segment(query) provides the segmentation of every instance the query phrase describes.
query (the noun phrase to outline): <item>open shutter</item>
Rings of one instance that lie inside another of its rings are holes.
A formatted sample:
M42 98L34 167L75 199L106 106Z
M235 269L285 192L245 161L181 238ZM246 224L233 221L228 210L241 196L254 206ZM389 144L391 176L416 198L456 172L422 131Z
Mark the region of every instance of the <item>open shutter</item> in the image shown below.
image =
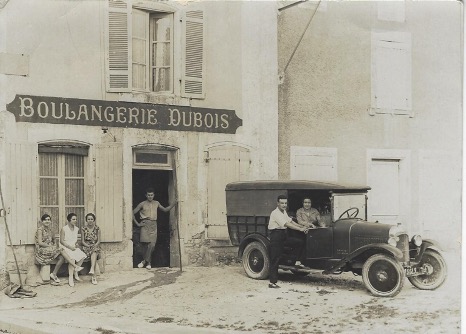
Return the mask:
M96 212L97 222L101 229L102 241L107 242L122 241L123 229L123 170L122 148L121 144L115 143L109 143L96 146Z
M33 244L38 222L38 211L39 209L37 188L38 184L37 179L37 144L25 143L10 143L5 146L6 178L6 185L5 204L7 212L7 222L12 240L13 245Z
M204 12L201 10L187 10L183 22L183 41L182 64L182 74L181 93L183 97L200 98L205 98L205 86L204 82L205 78L205 74L204 33Z
M106 87L108 92L127 92L131 91L131 69L132 65L131 56L131 0L108 0L107 22L106 55Z

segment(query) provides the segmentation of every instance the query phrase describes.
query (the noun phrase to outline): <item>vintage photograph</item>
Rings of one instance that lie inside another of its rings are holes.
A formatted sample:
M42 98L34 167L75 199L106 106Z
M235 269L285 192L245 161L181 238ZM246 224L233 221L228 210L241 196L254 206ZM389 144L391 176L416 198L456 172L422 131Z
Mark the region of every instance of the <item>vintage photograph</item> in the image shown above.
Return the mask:
M0 0L0 332L16 334L221 333L296 334L333 333L461 333L463 120L464 7L462 1L231 0Z

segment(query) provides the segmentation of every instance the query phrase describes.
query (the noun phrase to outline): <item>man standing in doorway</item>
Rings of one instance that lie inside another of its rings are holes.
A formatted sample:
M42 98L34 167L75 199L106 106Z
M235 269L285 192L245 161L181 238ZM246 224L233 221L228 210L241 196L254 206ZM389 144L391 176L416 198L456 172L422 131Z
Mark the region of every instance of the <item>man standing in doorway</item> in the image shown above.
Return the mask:
M286 195L279 195L277 199L277 208L271 213L268 227L270 234L270 257L269 288L277 288L281 287L276 284L278 280L278 270L280 258L282 254L285 243L290 245L295 252L296 257L299 254L302 246L302 240L295 238L287 238L286 228L288 228L306 233L308 232L309 228L297 224L289 217L286 211L287 205L287 199Z
M147 247L144 258L138 265L138 268L146 267L148 269L152 269L151 264L152 254L154 250L157 239L157 213L159 208L165 212L169 211L176 205L177 201L167 207L163 207L158 201L154 200L155 193L153 188L148 188L146 191L146 200L138 204L133 211L133 221L136 225L141 227L140 240L141 243L146 243ZM135 215L139 212L141 220L142 221L138 222Z

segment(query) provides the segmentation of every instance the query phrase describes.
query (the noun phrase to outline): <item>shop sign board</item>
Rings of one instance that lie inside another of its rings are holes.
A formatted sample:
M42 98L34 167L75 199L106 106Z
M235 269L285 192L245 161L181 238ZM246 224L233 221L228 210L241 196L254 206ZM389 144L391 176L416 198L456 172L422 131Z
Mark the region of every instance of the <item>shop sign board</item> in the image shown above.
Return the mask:
M234 110L203 108L197 107L114 101L92 100L55 97L24 95L16 95L14 100L7 105L7 110L14 114L17 122L21 122L86 125L91 126L137 128L159 130L186 131L219 133L234 134L243 121L236 115Z

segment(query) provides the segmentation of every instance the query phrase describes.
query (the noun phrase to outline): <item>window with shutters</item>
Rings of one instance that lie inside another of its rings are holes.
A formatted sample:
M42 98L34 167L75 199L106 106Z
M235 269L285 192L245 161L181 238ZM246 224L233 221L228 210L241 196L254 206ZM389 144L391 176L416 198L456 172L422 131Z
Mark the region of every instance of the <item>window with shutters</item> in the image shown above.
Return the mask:
M40 217L45 213L51 214L54 223L55 233L59 233L59 227L57 223L60 222L60 227L65 224L67 215L72 212L77 215L79 227L84 222L85 208L85 156L78 154L67 154L51 152L41 152L41 147L39 147L39 199Z
M409 115L412 116L411 97L411 74L412 70L411 61L411 37L410 33L398 32L372 32L371 69L371 87L372 93L371 110L371 114L381 113Z
M179 10L169 7L163 3L147 1L139 1L132 9L130 0L108 0L107 49L107 92L137 92L163 94L172 94L184 97L195 98L205 98L205 71L204 38L205 34L204 11L200 10Z

